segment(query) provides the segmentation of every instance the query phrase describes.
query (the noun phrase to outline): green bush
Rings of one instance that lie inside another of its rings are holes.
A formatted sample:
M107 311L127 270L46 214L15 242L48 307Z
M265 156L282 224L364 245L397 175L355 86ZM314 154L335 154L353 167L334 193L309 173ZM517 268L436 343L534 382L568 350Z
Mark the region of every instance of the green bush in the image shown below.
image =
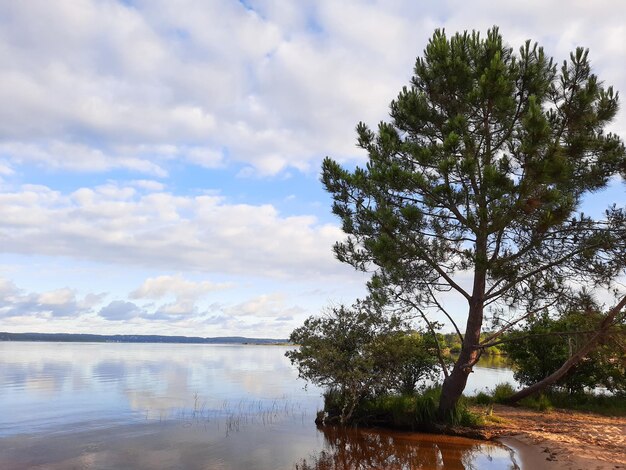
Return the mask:
M543 393L535 396L528 397L520 401L521 405L541 412L546 411L552 410L554 407L549 397Z
M329 388L324 391L323 395L324 403L324 412L331 416L339 416L342 408L345 403L345 398L340 391L336 388Z
M508 398L512 396L515 392L515 390L511 384L507 383L503 383L496 385L492 393L493 402L498 403L505 403Z
M587 393L574 394L574 395L561 391L553 391L546 395L555 408L564 408L590 412L611 416L626 416L626 394L617 394L611 395Z
M472 397L473 402L478 405L489 405L493 403L493 401L492 396L484 392L479 392L476 396Z
M425 389L419 394L417 395L415 405L415 418L418 423L427 424L434 422L436 420L438 409L438 405L441 393L441 387L437 386L433 386Z
M509 334L504 345L506 352L515 365L515 378L523 384L530 385L543 379L555 371L586 343L604 316L593 300L581 294L580 298L569 306L555 318L544 312L530 321L525 327ZM604 387L614 393L626 393L626 362L620 341L613 341L611 337L623 336L626 332L626 325L616 325L609 333L590 353L571 368L551 389L560 389L574 395L598 387Z
M455 426L473 427L477 427L483 424L483 420L481 416L473 412L469 409L467 397L462 397L457 403L455 407L450 413L446 420L448 424Z
M364 400L355 413L353 422L358 422L364 424L374 424L403 429L431 429L438 417L438 405L441 393L441 386L431 386L416 394L407 395L383 394L373 398ZM455 408L446 419L447 424L458 426L476 427L482 423L480 416L471 412L465 399L461 399Z
M404 423L409 424L413 421L413 412L415 405L416 397L412 395L402 395L394 397L396 398L392 402L392 406L391 410L394 418L394 422L398 423L400 426Z
M414 392L417 381L434 378L440 373L432 335L422 335L417 332L409 330L407 326L393 317L387 316L371 303L362 302L350 307L340 306L329 310L324 316L306 318L304 325L294 330L290 336L290 341L300 346L286 353L292 364L296 365L300 377L328 390L325 409L331 419L338 417L343 424L350 422L364 400L381 395L394 393L400 395Z
M382 417L386 417L390 426L397 428L415 428L416 423L414 411L417 397L414 395L384 395L374 401L374 405L370 410L375 410L378 415Z

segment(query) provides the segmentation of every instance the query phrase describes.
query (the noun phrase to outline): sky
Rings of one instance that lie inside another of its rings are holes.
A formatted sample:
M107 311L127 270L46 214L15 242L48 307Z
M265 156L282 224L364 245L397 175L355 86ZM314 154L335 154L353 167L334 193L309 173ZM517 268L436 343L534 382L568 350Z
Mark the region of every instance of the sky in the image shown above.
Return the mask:
M366 155L356 148L355 126L360 120L372 126L388 118L389 103L409 81L414 64L436 27L452 32L499 26L506 42L517 50L527 38L537 42L560 63L578 46L588 47L593 69L606 84L626 92L626 2L573 0L564 5L562 1L446 1L110 0L0 0L0 186L0 331L65 332L267 337L284 338L307 317L338 303L350 303L364 295L366 276L333 259L332 244L344 238L319 179L321 160L328 155L350 167L365 163ZM586 212L598 212L611 202L626 202L626 185L615 180L608 190L585 201ZM610 130L626 138L626 113L622 109ZM459 320L464 306L453 298L443 300Z

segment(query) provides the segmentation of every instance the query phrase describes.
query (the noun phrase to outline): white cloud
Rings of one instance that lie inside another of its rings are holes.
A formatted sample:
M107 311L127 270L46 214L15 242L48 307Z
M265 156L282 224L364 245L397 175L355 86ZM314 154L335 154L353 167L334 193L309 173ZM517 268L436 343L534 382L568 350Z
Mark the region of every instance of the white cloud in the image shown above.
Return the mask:
M134 188L109 184L91 189L83 188L67 194L42 186L26 185L18 191L0 193L0 237L3 252L60 256L124 265L265 277L307 279L313 276L350 276L353 270L333 260L331 246L344 235L336 225L321 224L312 216L283 216L271 205L231 204L216 196L183 197L161 192L139 194ZM208 289L210 284L191 285L182 279L163 278L151 281L153 285L169 283L171 288L181 290Z
M161 177L167 176L166 170L159 165L146 158L139 149L127 149L126 153L112 153L84 144L54 140L37 143L26 143L18 141L8 141L0 143L0 156L19 164L32 164L36 166L81 172L108 171L120 168Z
M200 298L206 295L210 292L226 289L233 285L224 283L218 284L207 281L195 282L184 279L181 275L171 276L164 275L148 279L137 289L130 293L130 297L137 299L160 299L172 295L181 298L193 300Z
M38 296L38 303L46 305L63 305L74 301L75 293L71 289L67 288L58 289L57 290L43 293Z
M188 162L193 163L206 168L218 168L224 165L224 158L222 153L209 148L195 147L186 151L184 157Z
M76 171L108 171L117 167L164 177L168 158L213 168L227 164L222 151L228 149L228 159L248 166L264 176L292 167L306 172L316 168L326 153L341 158L363 158L355 149L354 126L359 119L373 124L386 117L388 102L408 81L414 61L435 27L446 27L449 32L500 25L506 40L516 48L527 38L537 40L560 61L578 44L590 47L592 61L602 80L626 90L626 73L621 65L626 59L625 4L612 2L570 2L565 10L559 1L526 2L452 1L438 3L337 1L300 2L289 6L272 1L252 1L252 11L240 3L223 0L171 2L167 1L134 2L132 6L110 1L4 2L0 7L0 77L0 100L11 105L0 110L0 139L4 142L3 153L9 163L33 163ZM143 151L149 148L170 148L169 156ZM615 128L623 132L626 128L623 112Z
M77 291L66 287L42 289L18 288L12 280L0 277L0 317L5 331L24 332L28 331L112 334L159 334L195 336L224 336L285 337L306 317L319 309L319 305L312 306L308 297L302 293L276 290L259 295L255 286L246 285L238 286L236 292L221 289L219 284L194 281L177 275L150 278L143 282L137 292L79 295ZM108 284L103 280L109 275L106 269L101 269L102 278L93 278L87 285L101 287ZM317 301L324 291L311 294Z
M209 281L205 281L195 282L184 279L181 275L169 276L165 275L147 279L140 287L129 294L130 299L140 299L161 300L174 297L173 301L160 305L157 311L157 315L175 315L173 316L198 314L198 309L197 302L213 292L219 291L233 287L233 284L223 283L213 283Z
M73 289L63 288L40 293L28 293L18 288L13 282L0 277L0 318L37 316L46 318L53 317L76 317L91 312L93 307L101 300L104 294L90 294L81 299Z
M207 149L238 121L245 122L250 109L246 101L255 79L246 72L254 62L261 60L281 39L278 28L238 4L229 2L191 3L185 6L164 1L130 7L114 1L95 2L81 1L55 5L45 2L2 6L0 38L5 46L0 52L0 61L11 66L0 73L0 98L12 103L10 115L0 116L0 138L13 144L6 152L8 158L18 161L45 156L45 164L73 170L105 171L112 168L123 167L142 172L154 172L153 163L137 151L143 146L174 146L180 155L191 144L187 161L212 168L222 163L220 153ZM82 152L84 159L66 158L65 152L47 151L60 138L67 147L95 146L90 156ZM219 142L219 148L240 142L241 136L231 132L226 142ZM119 155L114 148L124 145L135 149L135 154ZM248 161L256 156L239 154L235 149L235 160ZM28 152L20 152L20 144L36 147ZM105 149L97 142L107 142Z
M250 317L273 318L279 321L288 321L293 319L294 315L302 315L306 310L297 306L286 307L286 297L282 294L276 292L271 294L264 294L246 301L223 309L226 314L237 317Z
M252 2L252 11L242 4L225 0L172 2L166 1L134 2L132 7L115 1L35 2L11 2L0 5L0 64L0 100L11 105L0 110L0 137L11 144L3 150L7 158L18 163L31 158L45 165L73 170L106 171L116 167L163 175L164 168L140 150L144 147L172 147L175 158L212 168L225 163L220 149L228 147L230 159L248 165L262 175L274 174L290 167L305 171L318 167L320 158L328 153L340 158L355 158L353 126L361 119L372 124L386 117L389 100L408 82L414 60L435 27L446 27L449 32L500 25L507 40L516 48L527 38L536 39L561 61L580 42L589 47L602 79L626 90L626 72L618 65L626 60L626 31L621 20L626 12L626 4L611 2L571 2L565 10L560 2L511 2L444 2L429 4L402 1L392 2L333 1L303 2L288 6L271 1ZM622 116L616 129L626 130Z
M144 179L140 180L134 180L129 182L129 184L135 187L148 191L152 192L156 192L163 191L166 186L162 183L157 181L151 180L147 180Z
M14 174L14 170L7 164L0 161L0 176L5 175L3 176L8 176Z
M139 307L133 303L127 301L115 300L100 309L99 315L109 321L125 321L145 315L145 312Z
M267 285L237 301L226 301L197 275L211 272L210 279L262 279L333 284L336 296L345 295L345 283L332 281L361 278L333 259L330 246L343 235L337 226L320 223L314 216L283 216L273 205L235 204L214 193L192 196L174 194L188 190L178 177L187 173L187 164L212 169L233 165L241 177L287 176L295 171L317 172L323 155L351 162L365 157L355 146L354 126L360 119L372 125L387 117L388 103L408 81L415 61L435 28L444 27L450 33L499 25L506 41L515 48L528 38L538 41L559 62L577 45L589 47L593 68L604 82L626 92L626 25L626 3L607 0L569 2L566 9L558 0L443 2L303 0L289 3L272 0L233 2L229 0L135 0L130 4L113 0L33 0L26 2L0 2L0 100L7 105L0 109L0 248L5 255L40 255L73 263L87 260L111 269L137 268L144 271L131 286L138 286L130 303L120 296L102 310L109 318L125 318L136 328L154 332L165 323L178 333L212 324L223 331L254 328L272 332L270 324L302 316L295 302L276 293L282 289ZM14 328L30 328L38 318L58 317L60 322L70 321L69 311L88 312L101 302L98 296L81 298L68 287L28 294L14 287L6 292L0 313ZM101 172L98 182L121 170L129 183L90 184L85 172ZM122 324L83 314L84 329ZM623 110L611 130L626 136L626 118ZM29 181L33 167L38 182L50 174L48 185L16 185ZM304 194L296 194L298 204L315 204ZM236 188L247 181L236 180L226 182ZM70 330L79 324L62 323ZM181 275L157 276L163 272Z

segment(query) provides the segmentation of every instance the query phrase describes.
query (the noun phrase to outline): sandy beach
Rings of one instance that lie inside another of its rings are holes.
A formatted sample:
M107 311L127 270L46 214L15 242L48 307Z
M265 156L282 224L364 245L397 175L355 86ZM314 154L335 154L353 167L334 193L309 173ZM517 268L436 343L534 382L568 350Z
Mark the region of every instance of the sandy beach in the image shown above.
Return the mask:
M568 410L554 410L547 412L539 412L528 409L494 405L493 414L498 422L488 423L488 430L504 444L516 450L520 458L522 469L548 469L591 470L626 469L626 417L610 417Z

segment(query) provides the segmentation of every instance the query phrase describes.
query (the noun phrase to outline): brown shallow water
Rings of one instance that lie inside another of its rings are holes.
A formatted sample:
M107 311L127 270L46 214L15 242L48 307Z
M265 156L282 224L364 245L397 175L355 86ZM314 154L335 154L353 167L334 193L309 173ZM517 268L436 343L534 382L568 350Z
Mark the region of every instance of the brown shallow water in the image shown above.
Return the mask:
M329 447L316 455L297 463L295 468L300 470L315 469L319 470L344 469L485 469L507 468L514 469L518 468L514 452L500 445L456 437L413 433L404 433L366 429L360 430L328 427L322 430Z
M321 405L320 390L310 386L306 391L284 355L286 348L273 346L158 345L42 343L0 344L0 470L33 468L46 469L254 469L261 470L300 469L507 469L516 468L515 457L508 448L496 444L457 438L361 429L317 428L314 423L315 412Z

